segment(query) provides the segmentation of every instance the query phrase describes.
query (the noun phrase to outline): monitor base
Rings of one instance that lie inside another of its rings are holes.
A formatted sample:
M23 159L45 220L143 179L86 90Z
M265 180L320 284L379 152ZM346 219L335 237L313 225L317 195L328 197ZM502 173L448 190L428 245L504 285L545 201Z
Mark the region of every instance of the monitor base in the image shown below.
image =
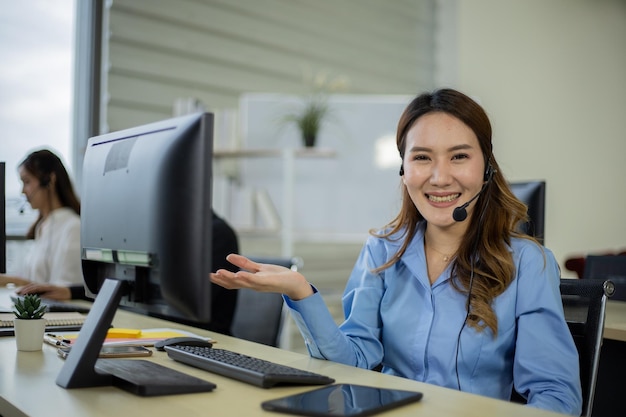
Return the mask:
M98 359L103 344L122 296L126 291L126 282L106 278L83 325L79 335L56 380L56 384L67 389L114 385L140 396L151 396L210 391L215 388L215 384L196 378L152 362L142 360Z
M140 396L155 396L207 392L216 388L215 384L183 373L146 360L128 359L99 359L95 366L96 370L113 376L112 385Z

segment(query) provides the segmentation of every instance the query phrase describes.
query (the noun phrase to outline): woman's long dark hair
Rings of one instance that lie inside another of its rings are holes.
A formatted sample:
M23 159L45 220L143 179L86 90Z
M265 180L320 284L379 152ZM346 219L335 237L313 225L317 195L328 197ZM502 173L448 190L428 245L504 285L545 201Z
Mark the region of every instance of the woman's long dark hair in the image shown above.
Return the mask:
M451 273L458 275L453 284L458 291L468 294L473 269L473 279L471 285L470 313L468 317L468 325L480 331L487 327L497 335L497 318L491 306L492 300L503 292L515 277L515 268L509 248L512 236L533 239L517 232L517 224L527 220L527 207L515 197L502 174L492 153L492 129L487 115L481 106L464 94L452 89L442 89L420 95L411 102L400 117L397 130L397 148L403 160L407 133L421 116L434 112L443 112L455 117L471 128L478 140L484 159L486 168L490 164L495 171L491 179L486 185L472 212L468 228L458 250ZM388 268L400 259L416 232L418 223L424 219L415 206L406 188L402 189L402 204L399 214L384 228L388 230L382 234L379 229L370 231L374 236L389 238L394 234L403 231L404 242L397 253L385 264L375 270L379 272Z
M55 191L58 196L62 206L71 208L76 214L80 215L80 202L75 192L68 174L62 162L59 157L49 150L44 149L30 153L19 166L23 168L38 179L42 187L48 186L51 182L52 173L55 178L54 185ZM36 221L31 226L27 234L27 238L34 239L37 226L42 220L42 215L40 214Z

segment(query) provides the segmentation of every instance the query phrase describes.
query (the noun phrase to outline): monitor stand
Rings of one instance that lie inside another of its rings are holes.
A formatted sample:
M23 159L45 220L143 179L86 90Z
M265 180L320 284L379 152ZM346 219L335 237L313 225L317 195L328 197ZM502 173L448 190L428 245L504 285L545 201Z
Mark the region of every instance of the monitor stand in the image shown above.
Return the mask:
M113 385L140 396L150 396L205 392L213 390L216 386L212 383L145 360L127 359L98 359L103 344L122 296L126 290L127 282L106 278L72 348L56 380L56 384L66 389Z

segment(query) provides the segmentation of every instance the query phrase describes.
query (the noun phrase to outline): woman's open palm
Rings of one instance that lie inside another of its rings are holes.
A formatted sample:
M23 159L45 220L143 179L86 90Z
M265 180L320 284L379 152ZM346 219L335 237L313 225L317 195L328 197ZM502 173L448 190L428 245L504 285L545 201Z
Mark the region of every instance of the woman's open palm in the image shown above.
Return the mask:
M313 294L313 290L303 275L298 272L282 266L271 264L257 263L241 255L235 254L229 254L226 259L241 270L234 273L227 270L221 269L210 275L211 281L216 284L228 289L250 288L262 292L272 292L285 294L290 298L294 300L299 300Z

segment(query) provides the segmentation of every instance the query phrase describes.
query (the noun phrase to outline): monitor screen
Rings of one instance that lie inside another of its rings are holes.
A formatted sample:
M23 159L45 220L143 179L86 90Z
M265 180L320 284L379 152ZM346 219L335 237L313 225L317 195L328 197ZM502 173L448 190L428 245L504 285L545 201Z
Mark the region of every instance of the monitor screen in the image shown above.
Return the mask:
M540 243L544 244L545 233L544 229L545 217L545 199L546 185L545 181L528 181L524 182L513 182L509 184L514 195L525 204L527 205L529 221L520 225L520 231L536 238Z
M164 317L179 317L207 323L210 318L210 289L212 214L211 208L212 180L212 150L213 116L207 112L168 120L96 137L90 139L84 157L81 217L81 240L84 277L88 294L97 295L104 280L108 278L127 281L127 292L120 301L120 305L143 313Z
M84 278L88 294L96 297L95 301L56 381L57 385L66 388L78 388L112 384L139 395L160 395L211 390L214 386L198 379L186 384L180 384L188 376L154 363L146 364L140 361L119 362L119 367L96 369L99 353L118 306L153 315L169 317L176 316L198 321L210 321L211 289L209 274L211 270L213 114L201 113L172 119L91 138L88 142L83 164L83 180L81 218L81 241Z

